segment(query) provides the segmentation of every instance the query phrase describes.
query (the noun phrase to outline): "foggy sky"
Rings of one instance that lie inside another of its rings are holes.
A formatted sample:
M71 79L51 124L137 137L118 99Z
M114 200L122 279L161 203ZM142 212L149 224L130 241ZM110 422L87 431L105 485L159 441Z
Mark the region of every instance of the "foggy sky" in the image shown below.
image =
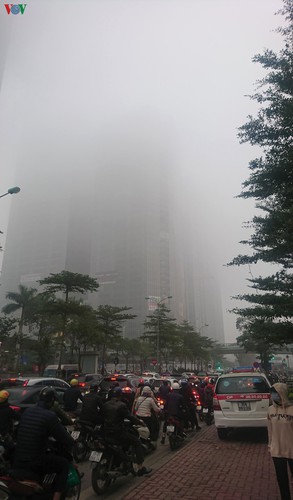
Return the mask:
M55 195L46 190L46 179L56 178L56 189L64 189L74 181L75 173L82 170L85 174L82 189L86 189L87 176L95 167L106 137L117 136L117 130L135 144L137 127L156 138L158 151L163 148L171 159L170 166L177 174L176 197L188 199L189 212L194 215L199 247L219 275L222 293L226 340L231 342L236 337L235 317L225 312L233 306L230 297L245 290L249 269L227 268L222 266L245 249L237 243L248 236L241 223L252 218L254 211L254 202L235 198L248 174L248 161L259 154L258 149L238 144L237 129L258 107L244 95L253 92L255 80L263 76L262 69L250 60L266 47L278 50L283 45L280 36L271 31L282 23L282 18L273 14L283 6L281 0L95 0L56 1L30 0L23 16L8 16L2 4L0 14L0 46L2 81L0 100L0 132L1 194L14 185L20 185L21 193L1 200L0 229L6 232L10 203L20 205L28 192L34 202ZM15 173L21 167L21 184ZM5 245L5 234L0 243ZM32 170L35 183L32 187Z

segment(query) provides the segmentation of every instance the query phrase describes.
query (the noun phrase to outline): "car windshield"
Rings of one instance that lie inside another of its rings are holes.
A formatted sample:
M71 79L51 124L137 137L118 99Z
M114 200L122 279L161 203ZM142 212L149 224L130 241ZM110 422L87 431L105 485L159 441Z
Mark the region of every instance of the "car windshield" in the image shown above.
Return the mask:
M257 376L248 377L246 376L240 376L238 377L226 377L222 379L219 379L216 388L216 394L233 394L262 393L269 393L269 386L267 382L263 377Z

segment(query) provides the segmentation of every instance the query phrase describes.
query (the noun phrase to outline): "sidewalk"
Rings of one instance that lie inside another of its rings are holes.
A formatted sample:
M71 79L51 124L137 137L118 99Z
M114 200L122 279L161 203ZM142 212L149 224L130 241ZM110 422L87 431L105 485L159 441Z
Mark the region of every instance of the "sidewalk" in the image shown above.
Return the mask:
M221 442L218 438L215 427L203 427L202 431L186 446L174 454L174 456L168 463L157 469L149 476L144 479L120 500L176 500L208 500L212 499L221 500L280 500L273 464L264 439L259 439L260 431L255 436L255 440L247 438L243 441L233 438Z

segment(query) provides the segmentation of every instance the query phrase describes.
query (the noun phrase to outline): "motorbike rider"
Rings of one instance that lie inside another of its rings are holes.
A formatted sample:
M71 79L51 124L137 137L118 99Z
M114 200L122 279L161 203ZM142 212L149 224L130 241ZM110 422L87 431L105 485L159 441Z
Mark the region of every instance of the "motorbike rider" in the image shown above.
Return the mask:
M180 388L179 383L173 383L172 390L167 396L166 402L164 407L165 413L165 419L163 427L163 432L161 440L161 444L165 443L166 434L168 418L173 416L179 420L180 424L180 431L182 434L183 428L184 415L186 411L186 405L184 397L179 392Z
M111 399L104 404L102 410L104 421L104 430L106 437L110 436L119 442L122 446L132 444L135 451L137 466L137 476L142 476L150 473L152 469L149 469L143 466L144 456L144 451L141 443L137 435L129 429L124 426L124 419L129 420L131 424L138 425L146 424L131 414L126 404L121 399L123 393L121 387L116 387L113 391L113 395Z
M160 425L158 419L156 415L159 415L161 411L155 402L152 397L152 391L149 386L145 386L142 390L141 396L139 396L135 403L134 408L134 413L139 419L143 420L149 429L150 433L150 440L155 443L158 438Z
M204 392L204 403L205 405L208 409L208 415L212 415L211 414L213 410L213 401L214 393L215 381L213 378L209 378L203 392Z
M197 431L201 429L198 422L196 411L196 405L197 403L193 393L191 384L189 383L187 379L181 379L181 387L179 392L184 398L186 406L186 413L184 419L184 428L188 430L189 421L193 430L195 426Z
M29 471L42 475L49 473L55 473L56 475L54 486L53 500L60 500L62 494L66 489L67 478L69 470L69 462L65 457L57 455L51 452L46 453L48 439L51 435L64 449L65 453L70 454L74 441L70 435L65 429L52 409L54 401L58 399L55 389L51 387L44 387L40 393L38 403L24 412L22 416L18 430L13 469Z
M169 380L163 380L163 384L159 387L158 394L158 396L164 400L166 400L167 396L170 392L171 391L171 387L168 381Z
M78 385L79 383L77 379L73 379L69 382L71 387L67 389L64 393L63 399L64 405L64 410L69 412L76 413L76 412L78 408L78 400L83 401L83 396L80 389Z
M102 398L98 395L99 385L96 383L90 385L90 391L84 395L83 400L81 412L79 418L80 421L85 421L90 423L94 426L101 424L103 420L101 412L102 412L103 403Z
M13 435L13 424L14 420L18 420L18 416L16 412L10 407L8 399L9 399L9 392L3 389L0 393L0 434L3 438L7 435Z

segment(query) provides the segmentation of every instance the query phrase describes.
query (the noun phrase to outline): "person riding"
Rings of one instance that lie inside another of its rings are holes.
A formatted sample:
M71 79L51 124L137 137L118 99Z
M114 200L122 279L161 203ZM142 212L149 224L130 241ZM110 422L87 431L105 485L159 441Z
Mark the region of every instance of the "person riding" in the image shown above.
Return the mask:
M102 399L98 394L99 385L95 383L90 385L90 392L85 394L83 398L82 408L80 413L79 420L91 423L93 426L101 424L103 420L101 412L102 412L103 403Z
M146 424L131 414L126 404L121 401L122 395L122 389L119 387L115 387L112 398L104 404L102 410L104 421L104 428L105 436L110 437L119 442L122 446L131 444L135 451L137 466L137 476L142 476L151 472L151 469L147 469L143 464L144 460L144 450L137 435L130 430L132 429L127 429L124 424L124 419L128 419L132 425L144 425Z
M8 399L9 399L9 392L3 389L0 393L0 434L3 438L8 435L12 436L13 432L13 424L14 420L19 420L17 413L10 407Z
M69 382L71 387L67 389L64 393L63 399L64 405L64 410L70 412L74 413L77 411L78 407L78 400L83 401L83 396L80 389L78 385L79 384L77 379L73 379Z
M213 378L209 378L203 392L204 392L204 398L203 400L205 405L208 409L208 413L210 414L212 412L213 408L213 401L214 393L215 381Z
M155 402L152 397L152 391L150 387L146 386L142 389L141 396L139 396L135 403L134 408L135 415L140 419L143 420L149 429L150 433L150 440L155 443L157 441L159 433L159 427L160 427L158 419L156 415L158 415L162 412Z
M158 395L161 399L166 400L167 397L171 390L171 387L168 381L169 380L163 380L163 384L159 387L158 394Z
M197 431L201 429L198 422L196 411L196 399L193 393L191 384L189 383L187 379L181 379L181 387L179 392L184 398L187 411L184 417L184 428L187 429L190 421L191 428L194 429L195 426Z
M179 392L180 388L179 383L174 382L172 387L172 391L168 394L164 408L165 412L165 419L163 427L163 432L161 440L161 444L165 443L166 434L168 418L171 417L175 417L179 420L180 424L180 431L183 430L184 413L186 412L186 405L184 397Z
M48 438L52 436L57 441L58 445L63 447L66 453L70 454L74 441L70 435L65 429L52 409L54 401L58 400L57 394L54 388L50 387L45 387L41 390L38 403L25 411L21 418L17 434L17 441L13 466L13 470L21 470L30 471L42 476L48 473L56 473L56 478L54 484L54 489L53 500L60 500L62 494L66 489L67 478L69 470L69 461L62 456L57 455L51 452L46 453Z

